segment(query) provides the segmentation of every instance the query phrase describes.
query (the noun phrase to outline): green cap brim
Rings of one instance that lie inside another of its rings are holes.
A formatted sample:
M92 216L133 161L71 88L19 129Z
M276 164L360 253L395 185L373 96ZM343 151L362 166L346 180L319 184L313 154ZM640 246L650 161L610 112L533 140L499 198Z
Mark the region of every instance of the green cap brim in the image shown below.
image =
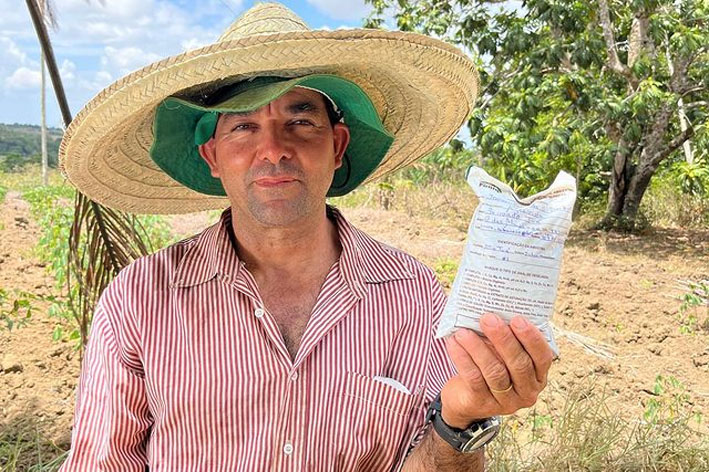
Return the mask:
M344 195L358 186L374 171L389 150L394 138L384 127L370 99L360 87L351 81L332 75L318 74L292 79L272 77L260 77L252 81L244 81L229 89L228 93L214 106L205 106L174 97L168 97L157 108L153 127L154 139L150 151L151 158L165 172L178 182L200 193L217 196L226 196L220 180L211 176L209 168L200 155L197 146L206 142L213 136L219 113L241 113L254 111L278 98L296 86L302 86L322 92L330 98L343 113L345 123L350 129L350 142L345 152L347 157L336 171L327 196L331 197Z

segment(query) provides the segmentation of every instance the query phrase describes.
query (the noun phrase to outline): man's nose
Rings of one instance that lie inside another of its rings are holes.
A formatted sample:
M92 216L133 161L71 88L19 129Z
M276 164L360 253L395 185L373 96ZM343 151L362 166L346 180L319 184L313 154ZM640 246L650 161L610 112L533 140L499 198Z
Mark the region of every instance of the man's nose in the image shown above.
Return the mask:
M286 134L277 123L272 122L262 126L259 138L259 158L268 160L273 164L277 164L282 159L290 159L292 155Z

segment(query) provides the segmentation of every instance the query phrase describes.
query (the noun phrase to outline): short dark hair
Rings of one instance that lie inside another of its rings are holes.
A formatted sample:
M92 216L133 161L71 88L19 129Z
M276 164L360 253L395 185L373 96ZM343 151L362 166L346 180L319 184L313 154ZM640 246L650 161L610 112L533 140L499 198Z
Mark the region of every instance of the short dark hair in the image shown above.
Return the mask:
M341 121L342 117L342 111L338 110L336 111L332 101L328 98L321 94L325 103L325 108L331 125L333 126L337 123Z

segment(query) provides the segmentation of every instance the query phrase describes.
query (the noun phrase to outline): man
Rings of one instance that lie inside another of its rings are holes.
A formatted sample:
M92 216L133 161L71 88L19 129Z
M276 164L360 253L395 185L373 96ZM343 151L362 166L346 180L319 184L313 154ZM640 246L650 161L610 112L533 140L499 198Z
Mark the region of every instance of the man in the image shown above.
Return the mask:
M478 83L469 60L445 44L415 35L381 32L310 32L295 15L278 4L261 4L244 14L215 45L152 65L114 84L85 108L67 132L62 148L62 165L71 180L88 195L108 205L132 211L179 212L224 205L224 194L230 206L218 223L198 235L130 265L108 286L97 307L79 388L71 450L62 470L253 470L373 471L484 470L483 446L497 431L493 417L533 405L544 385L553 354L539 331L519 316L507 327L495 314L483 317L482 329L489 341L466 329L445 341L432 337L446 299L432 271L408 255L380 243L350 225L339 211L326 205L325 197L347 193L375 173L391 170L441 144L456 131L470 111ZM382 53L390 55L386 68L378 67Z

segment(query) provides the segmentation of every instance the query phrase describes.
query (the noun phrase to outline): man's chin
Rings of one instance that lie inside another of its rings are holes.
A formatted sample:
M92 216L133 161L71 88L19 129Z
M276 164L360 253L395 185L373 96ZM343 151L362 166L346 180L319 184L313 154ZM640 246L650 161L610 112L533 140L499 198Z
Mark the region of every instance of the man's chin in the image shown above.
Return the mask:
M308 215L308 207L302 199L270 199L266 201L249 201L249 209L254 219L265 226L278 227L284 227L289 226L301 220Z

